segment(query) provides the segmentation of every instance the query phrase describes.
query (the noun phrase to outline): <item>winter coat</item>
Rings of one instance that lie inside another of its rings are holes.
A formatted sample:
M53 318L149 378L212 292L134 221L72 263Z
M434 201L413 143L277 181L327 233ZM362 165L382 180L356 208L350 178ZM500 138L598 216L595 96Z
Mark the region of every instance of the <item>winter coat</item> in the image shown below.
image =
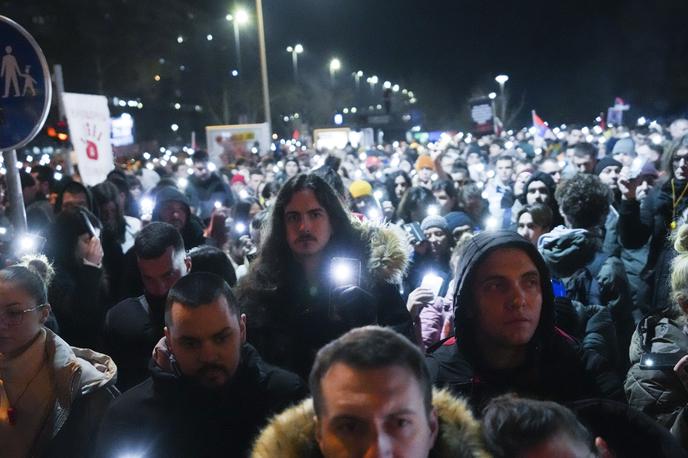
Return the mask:
M119 457L126 453L139 453L153 457L214 457L221 456L236 457L247 456L254 438L272 415L303 399L306 394L305 386L296 375L265 363L255 349L246 343L241 350L241 362L229 385L218 391L213 391L201 388L184 377L165 370L151 362L150 377L140 384L123 394L107 411L98 436L96 457Z
M633 249L641 248L645 243L650 243L647 260L641 276L649 284L651 293L650 310L658 311L665 308L670 304L669 297L669 283L671 260L677 255L670 242L671 224L674 216L671 185L672 179L660 186L655 186L641 203L636 200L622 200L619 209L618 231L620 241L623 247ZM683 198L677 203L676 214L678 224L684 219L682 215L688 208L688 198ZM678 180L675 184L677 196L687 183Z
M312 399L307 399L302 403L283 412L272 419L270 423L261 433L253 446L252 458L321 458L322 456L315 438L315 420ZM463 400L455 398L447 390L433 390L433 404L438 414L440 428L436 442L429 456L437 458L444 457L460 458L479 457L488 457L481 439L478 422L474 419Z
M112 308L106 315L104 336L107 353L111 355L118 367L119 373L117 385L119 389L123 391L139 383L149 376L148 365L151 353L156 344L163 335L164 323L164 304L150 304L144 295L138 297L125 299Z
M295 372L304 378L308 377L316 353L321 347L355 327L371 324L389 326L413 340L413 330L410 316L399 292L399 284L407 265L408 254L406 238L392 228L367 226L357 222L354 226L361 239L363 253L361 261L361 286L336 293L331 284L328 268L322 269L320 280L316 288L309 289L304 279L305 275L299 265L294 261L285 286L271 292L257 291L251 283L251 275L242 278L237 289L237 299L247 315L247 338L267 361ZM332 313L336 304L341 312L350 312L350 316L341 317ZM356 247L346 247L354 252Z
M642 320L633 336L629 350L629 354L632 365L627 375L624 387L629 405L634 408L654 418L661 424L670 429L676 438L681 442L684 447L688 449L688 413L685 408L688 403L688 392L672 369L661 370L647 369L640 368L639 362L642 354L646 352L666 354L671 353L688 354L688 336L681 324L667 317L651 316Z
M56 397L53 408L48 417L52 421L47 421L35 445L47 444L42 450L36 450L36 456L49 457L66 457L89 456L94 444L94 438L106 409L119 393L114 386L117 370L116 366L108 356L91 350L72 347L59 337L47 329L46 347L48 361L52 362L52 371Z
M535 247L517 234L510 231L497 231L478 235L469 241L459 262L456 293L454 297L455 337L427 356L426 361L434 384L439 387L446 387L456 395L464 396L476 411L481 411L491 398L510 391L524 396L540 398L561 402L605 395L614 398L622 398L620 381L610 365L605 361L582 349L574 339L555 327L554 299L547 266ZM478 267L491 252L501 248L518 248L530 257L540 274L542 304L539 323L529 343L525 362L518 367L506 370L494 370L487 367L480 355L474 332L477 327L472 306L472 279Z
M433 302L422 308L416 321L416 326L420 328L420 335L424 350L453 334L454 323L452 299L438 296Z
M583 229L567 229L560 225L551 232L540 237L538 244L538 248L554 277L562 281L566 289L567 297L586 305L601 305L609 308L616 327L617 345L619 349L627 348L634 328L633 305L629 291L630 289L623 265L619 258L605 254L601 249L600 240L595 234ZM621 352L621 369L625 372L628 366L625 352Z
M209 219L214 209L214 205L216 201L221 202L223 206L228 207L233 206L235 200L230 187L223 180L219 175L213 172L206 181L202 181L195 176L191 176L186 190L186 195L188 196L191 206L196 209L196 214L203 222Z
M576 339L584 350L602 359L617 370L622 378L625 377L627 356L625 356L626 348L619 349L615 325L609 309L599 305L585 305L576 301L572 301L567 298L555 298L555 320L557 327Z
M567 405L575 414L577 418L588 430L593 437L602 437L608 445L613 456L622 457L685 458L688 454L680 445L667 429L660 425L652 418L638 411L624 403L602 399L590 399L575 402Z

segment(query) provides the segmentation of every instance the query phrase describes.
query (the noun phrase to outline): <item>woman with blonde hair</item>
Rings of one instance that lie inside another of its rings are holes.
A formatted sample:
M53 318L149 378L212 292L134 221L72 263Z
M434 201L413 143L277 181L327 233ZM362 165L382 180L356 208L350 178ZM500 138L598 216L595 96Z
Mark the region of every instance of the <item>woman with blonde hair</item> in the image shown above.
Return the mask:
M649 415L668 428L684 447L688 449L688 353L688 224L683 224L677 231L672 242L677 253L671 264L671 278L670 304L657 314L646 317L639 323L631 341L629 353L632 366L627 375L624 388L630 406Z
M54 273L46 258L42 256L23 259L19 264L0 269L0 448L2 457L47 456L88 456L91 444L105 410L117 393L114 384L116 377L116 368L110 357L86 349L74 348L44 326L50 312L47 296L48 284Z

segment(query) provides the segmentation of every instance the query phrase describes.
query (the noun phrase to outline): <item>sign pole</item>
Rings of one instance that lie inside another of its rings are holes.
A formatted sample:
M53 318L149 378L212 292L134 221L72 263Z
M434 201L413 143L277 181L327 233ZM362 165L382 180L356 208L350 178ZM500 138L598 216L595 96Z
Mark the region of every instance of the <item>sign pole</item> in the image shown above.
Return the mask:
M27 228L26 212L24 207L23 194L17 166L17 159L16 150L15 149L2 151L5 167L7 171L6 175L7 181L7 189L10 207L12 210L11 214L12 218L12 222L17 233L22 233L26 232Z
M63 99L64 87L64 82L63 78L62 67L59 63L54 66L54 79L57 96L59 119L64 122L66 116ZM70 148L62 148L64 154L65 176L72 176L74 172L71 156Z

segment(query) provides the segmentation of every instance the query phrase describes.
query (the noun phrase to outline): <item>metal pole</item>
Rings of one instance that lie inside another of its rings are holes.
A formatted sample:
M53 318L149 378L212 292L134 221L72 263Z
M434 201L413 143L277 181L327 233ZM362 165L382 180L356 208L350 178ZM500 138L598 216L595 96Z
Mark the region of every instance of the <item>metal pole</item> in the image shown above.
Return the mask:
M268 82L268 74L266 56L265 35L263 17L262 0L256 0L256 7L258 19L259 35L260 58L263 96L265 119L269 127L269 132L272 132L271 125L271 116L269 95Z
M292 51L292 55L293 71L295 83L298 83L298 55L295 49Z
M501 111L501 117L502 125L504 126L506 122L505 118L506 114L506 109L505 90L504 92L505 87L505 83L500 83L500 89Z
M240 41L239 26L236 16L233 21L233 25L235 42L235 49L237 61L237 69L239 73L239 78L242 78L241 60L240 47Z
M57 95L59 119L63 121L66 117L63 100L64 86L62 67L59 63L54 66L54 79ZM71 159L71 149L64 151L64 174L71 177L74 173L73 166Z
M19 177L19 172L17 166L17 159L16 150L7 150L2 152L7 175L7 188L10 207L12 210L11 215L14 228L16 233L24 233L27 229L26 213L24 205L22 189Z

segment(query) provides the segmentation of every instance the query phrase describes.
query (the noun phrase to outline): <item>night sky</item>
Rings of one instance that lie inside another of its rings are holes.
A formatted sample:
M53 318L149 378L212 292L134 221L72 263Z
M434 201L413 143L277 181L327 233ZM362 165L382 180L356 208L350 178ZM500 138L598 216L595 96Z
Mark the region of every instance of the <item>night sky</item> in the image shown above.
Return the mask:
M523 106L514 125L529 124L531 108L551 123L591 123L618 95L632 105L632 116L644 115L670 117L686 113L688 98L688 4L685 0L663 1L547 1L536 0L491 2L477 1L264 0L271 85L291 82L291 58L284 47L301 42L307 51L298 58L301 75L326 79L329 59L336 56L343 62L340 84L353 83L351 71L362 70L414 90L428 128L462 128L468 121L466 101L472 96L499 90L493 76L503 72L512 78L506 85L512 107ZM53 62L67 49L83 46L73 28L79 29L85 4L101 3L102 8L116 8L120 2L132 6L133 2L50 1L0 3L6 14L19 20L34 34L30 18L38 14L64 15L74 11L82 11L81 19L69 24L72 31L46 47L47 58ZM199 13L192 33L205 34L222 27L229 29L223 17L233 4L217 1L204 0L184 3L180 16L189 11ZM242 53L247 77L258 78L257 40L255 30L242 32ZM93 91L88 64L78 68L65 64L72 91ZM150 27L136 29L144 41L150 34L176 36L175 26L151 20ZM107 33L100 52L123 45L117 34ZM232 51L231 33L226 32L227 50ZM126 87L113 89L112 82L104 91L126 91ZM247 0L242 4L252 11L254 2ZM87 51L79 58L89 60ZM38 29L37 38L46 40ZM148 5L164 2L146 1ZM126 85L126 78L116 84Z

